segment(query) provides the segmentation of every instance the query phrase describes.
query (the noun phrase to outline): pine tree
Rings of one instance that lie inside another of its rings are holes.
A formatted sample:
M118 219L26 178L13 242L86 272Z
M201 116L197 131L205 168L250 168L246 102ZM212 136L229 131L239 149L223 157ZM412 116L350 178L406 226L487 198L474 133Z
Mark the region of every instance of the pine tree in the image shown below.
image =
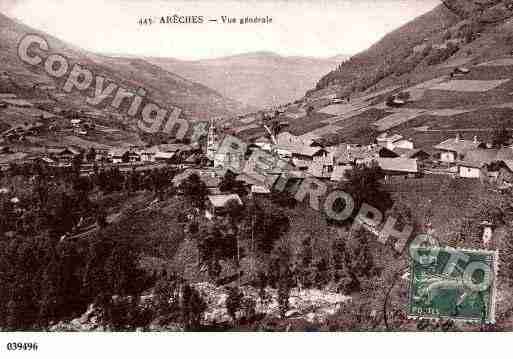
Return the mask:
M300 255L300 262L298 270L300 276L299 280L303 288L309 288L312 286L313 272L313 254L311 238L307 237L302 241L302 245Z
M375 275L375 269L374 260L370 248L369 233L363 229L360 229L349 238L346 248L344 262L346 271L346 275L350 278L350 280L346 289L350 292L358 292L362 287L363 281L368 280Z
M188 178L184 180L180 186L181 191L182 191L186 198L190 200L193 205L201 210L204 209L206 197L208 193L208 190L205 184L196 173L192 173Z
M332 245L332 280L337 284L343 276L345 256L346 250L345 239L341 238L337 238Z
M201 321L203 314L207 307L203 299L196 289L195 289L186 283L182 287L182 299L181 304L182 322L187 330L196 330L200 328Z
M241 304L243 296L243 295L236 286L229 289L229 294L226 300L226 308L228 313L232 319L235 324L237 321L237 314L236 316L237 311L241 308Z
M292 254L286 242L280 242L274 249L271 255L271 263L268 275L273 277L278 290L278 304L281 318L285 318L287 312L289 308L289 301L290 293L293 283L291 264Z
M54 254L46 267L41 284L41 298L39 302L39 321L40 325L45 326L50 322L58 317L61 304L66 302L62 302L60 283L60 276L63 274L59 270L58 258Z

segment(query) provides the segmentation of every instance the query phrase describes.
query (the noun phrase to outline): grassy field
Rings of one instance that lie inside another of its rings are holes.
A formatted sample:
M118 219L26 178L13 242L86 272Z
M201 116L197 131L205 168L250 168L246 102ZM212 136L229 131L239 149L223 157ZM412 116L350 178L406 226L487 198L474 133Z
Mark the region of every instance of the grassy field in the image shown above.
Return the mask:
M486 62L476 65L479 66L488 67L493 66L499 67L506 66L513 66L513 58L505 58L503 59L499 59Z
M288 131L295 135L299 136L315 130L326 125L321 122L335 116L318 112L312 112L311 114L297 119L292 119L288 120L289 124Z
M510 81L510 79L504 79L500 80L454 80L447 82L435 85L429 88L432 90L455 91L462 92L486 92L496 88Z
M341 128L336 134L326 135L322 137L332 143L338 143L342 142L355 143L368 144L374 141L376 134L376 132L372 126L372 123L389 115L391 113L384 110L374 109L370 109L360 114L334 123L334 125L341 127Z

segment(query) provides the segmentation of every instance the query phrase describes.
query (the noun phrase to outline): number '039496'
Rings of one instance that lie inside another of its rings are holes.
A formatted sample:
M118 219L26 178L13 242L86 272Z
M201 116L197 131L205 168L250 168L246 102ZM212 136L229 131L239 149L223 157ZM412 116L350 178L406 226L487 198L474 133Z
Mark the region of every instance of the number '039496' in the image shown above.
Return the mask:
M11 342L7 344L7 350L10 351L37 351L38 349L38 344L36 343L29 343L15 342Z

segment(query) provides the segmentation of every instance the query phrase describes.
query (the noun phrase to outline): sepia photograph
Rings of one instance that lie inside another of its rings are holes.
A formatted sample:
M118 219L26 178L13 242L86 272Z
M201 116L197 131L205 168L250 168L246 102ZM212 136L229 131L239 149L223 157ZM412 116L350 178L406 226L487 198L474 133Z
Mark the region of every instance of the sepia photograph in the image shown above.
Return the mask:
M339 333L338 344L353 342L383 355L379 346L365 343L387 339L391 333L402 342L418 340L453 340L470 335L474 344L487 332L513 332L513 0L88 0L0 0L0 353L33 352L56 353L52 340L69 341L67 353L80 344L85 353L101 346L142 345L142 339L173 346L203 332L190 346L209 351L222 333L241 339L240 351L269 350L260 332L272 340L295 332L293 347L313 345L310 333ZM311 355L333 355L320 349Z

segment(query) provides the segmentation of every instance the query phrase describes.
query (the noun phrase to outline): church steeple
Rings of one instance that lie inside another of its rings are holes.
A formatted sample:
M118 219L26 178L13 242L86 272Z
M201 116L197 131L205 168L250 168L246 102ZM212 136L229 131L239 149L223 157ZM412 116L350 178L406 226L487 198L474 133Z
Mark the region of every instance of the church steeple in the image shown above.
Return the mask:
M211 119L209 124L209 128L207 138L207 157L212 161L213 161L218 148L217 133L215 125L215 120Z

